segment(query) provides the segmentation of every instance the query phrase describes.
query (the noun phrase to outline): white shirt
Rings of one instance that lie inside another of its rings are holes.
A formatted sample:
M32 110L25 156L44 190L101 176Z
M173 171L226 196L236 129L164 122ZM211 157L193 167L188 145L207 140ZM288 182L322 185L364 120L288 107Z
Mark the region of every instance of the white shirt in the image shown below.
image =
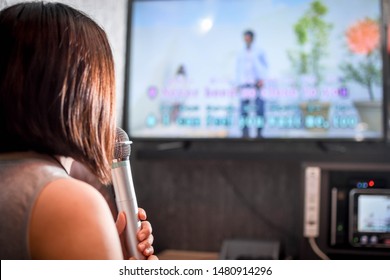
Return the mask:
M236 81L238 86L243 85L254 85L260 80L264 80L266 76L267 64L264 53L256 48L252 45L249 49L245 46L245 47L239 54L237 59L236 68Z

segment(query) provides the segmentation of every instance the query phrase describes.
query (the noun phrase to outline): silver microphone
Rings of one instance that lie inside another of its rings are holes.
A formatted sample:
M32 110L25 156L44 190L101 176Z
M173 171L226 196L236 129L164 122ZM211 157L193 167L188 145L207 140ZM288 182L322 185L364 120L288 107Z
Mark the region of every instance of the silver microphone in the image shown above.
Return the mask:
M125 236L125 245L128 253L133 257L140 259L145 259L141 252L138 251L137 247L138 243L137 234L141 226L138 216L138 207L132 176L130 165L131 143L125 131L118 127L116 133L114 153L114 159L112 165L112 172L113 184L115 195L116 204L119 212L125 212L126 220L126 226L124 234Z

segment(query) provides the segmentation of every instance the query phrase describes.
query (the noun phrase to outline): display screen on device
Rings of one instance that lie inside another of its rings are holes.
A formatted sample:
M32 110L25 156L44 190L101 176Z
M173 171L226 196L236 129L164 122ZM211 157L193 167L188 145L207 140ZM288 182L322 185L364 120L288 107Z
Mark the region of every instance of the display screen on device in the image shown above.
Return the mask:
M382 71L383 67L381 53L382 39L381 0L266 0L262 1L244 0L162 0L145 1L134 0L131 6L128 46L127 96L127 129L131 138L172 138L176 139L213 138L276 138L347 139L352 140L379 139L383 137L382 101L383 93Z
M357 216L358 220L357 227L357 231L362 233L365 232L390 233L390 195L359 195L357 202L358 212Z

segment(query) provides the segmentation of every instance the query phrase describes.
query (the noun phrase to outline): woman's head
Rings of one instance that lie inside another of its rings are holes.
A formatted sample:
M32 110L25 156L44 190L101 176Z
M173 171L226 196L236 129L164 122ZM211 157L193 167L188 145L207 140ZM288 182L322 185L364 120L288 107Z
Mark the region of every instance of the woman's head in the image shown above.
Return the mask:
M0 67L0 152L31 150L44 153L69 156L84 163L104 182L108 182L110 177L109 166L111 162L115 132L115 85L112 53L104 31L92 20L80 12L64 4L35 2L18 4L0 11L0 36L1 40Z

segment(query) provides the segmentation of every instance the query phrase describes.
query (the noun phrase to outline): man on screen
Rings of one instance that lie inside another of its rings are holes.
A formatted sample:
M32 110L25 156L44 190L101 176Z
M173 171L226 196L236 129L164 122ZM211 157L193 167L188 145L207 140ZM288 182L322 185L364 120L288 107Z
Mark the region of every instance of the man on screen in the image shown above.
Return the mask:
M242 129L242 137L250 137L250 128L253 127L256 129L256 136L261 138L262 129L264 125L264 102L261 97L261 89L264 85L265 75L267 67L267 62L264 53L256 48L253 43L255 35L253 31L248 30L243 33L245 46L243 50L239 53L236 65L236 74L237 84L241 101L240 108L240 122Z

